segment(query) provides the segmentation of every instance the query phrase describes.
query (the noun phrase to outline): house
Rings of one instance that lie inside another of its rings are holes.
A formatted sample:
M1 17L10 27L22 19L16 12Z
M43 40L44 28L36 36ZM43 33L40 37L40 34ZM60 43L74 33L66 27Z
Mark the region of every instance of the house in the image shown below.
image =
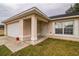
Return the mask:
M20 39L20 41L27 40L32 42L33 43L36 41L40 40L41 38L45 39L45 37L54 38L63 39L68 40L79 41L79 14L66 14L55 16L49 17L39 10L38 8L34 7L33 8L26 10L18 14L11 17L4 21L3 22L5 25L5 35L8 36L16 38L19 37Z

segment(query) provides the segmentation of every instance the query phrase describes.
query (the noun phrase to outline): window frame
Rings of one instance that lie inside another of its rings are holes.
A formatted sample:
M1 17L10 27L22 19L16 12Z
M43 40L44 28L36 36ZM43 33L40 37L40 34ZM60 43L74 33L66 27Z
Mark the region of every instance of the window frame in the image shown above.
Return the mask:
M55 34L61 35L74 35L74 20L69 20L71 21L65 21L59 22L55 22L55 29L54 27ZM71 34L64 34L65 30L64 32L65 24L64 23L66 22L72 22L73 27L72 28L73 33ZM57 31L55 30L56 28L56 23L62 23L62 34L60 32L59 34L55 32Z
M55 22L55 34L63 34L63 28L62 28L62 25L63 23L60 22ZM56 33L56 29L62 29L62 33ZM59 28L56 27L57 25L59 26ZM60 24L60 26L58 24ZM59 23L57 24L57 23Z

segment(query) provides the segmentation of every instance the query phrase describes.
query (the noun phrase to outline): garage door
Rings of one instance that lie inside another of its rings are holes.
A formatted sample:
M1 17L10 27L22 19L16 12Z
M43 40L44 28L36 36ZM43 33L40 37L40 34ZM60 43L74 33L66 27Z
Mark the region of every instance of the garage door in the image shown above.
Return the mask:
M14 37L18 37L19 35L19 23L17 22L18 23L13 23L8 25L7 28L7 32L8 36Z

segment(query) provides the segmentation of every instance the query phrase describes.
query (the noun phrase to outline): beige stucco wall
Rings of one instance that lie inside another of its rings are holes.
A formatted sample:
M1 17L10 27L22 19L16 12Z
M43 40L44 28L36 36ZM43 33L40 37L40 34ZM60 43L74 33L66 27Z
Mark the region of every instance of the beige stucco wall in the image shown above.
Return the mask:
M67 19L63 20L65 19L56 21L50 21L48 26L50 27L48 29L49 33L49 38L53 38L66 40L79 41L79 19L77 18L73 19ZM59 22L68 21L72 21L73 20L74 21L74 25L73 32L74 30L73 35L69 35L59 34L55 34L55 28L54 30L55 25L55 22Z
M48 35L53 35L54 33L54 27L53 29L54 25L53 23L55 22L51 21L49 22L48 23Z
M37 21L37 32L39 36L41 33L41 21Z
M62 40L66 40L75 41L79 41L79 37L73 36L69 36L57 35L49 35L49 38L53 38Z
M48 34L48 23L46 22L41 22L41 35L43 36L47 36Z
M23 35L26 36L30 36L31 34L31 20L30 19L26 19L25 21L24 19L23 31Z

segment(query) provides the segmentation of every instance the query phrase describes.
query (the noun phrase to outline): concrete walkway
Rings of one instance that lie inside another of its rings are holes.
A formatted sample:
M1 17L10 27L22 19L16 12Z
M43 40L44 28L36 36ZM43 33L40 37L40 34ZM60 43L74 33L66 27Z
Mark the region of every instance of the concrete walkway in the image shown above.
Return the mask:
M4 45L14 53L15 52L21 50L21 49L26 47L32 44L33 45L35 45L43 41L49 37L38 37L39 40L36 41L32 43L28 42L30 41L25 41L17 42L15 38L4 36L5 37L0 37L0 45Z
M13 52L15 52L21 50L21 49L26 47L30 45L28 42L18 42L14 39L16 38L6 37L0 37L0 45L4 45Z

